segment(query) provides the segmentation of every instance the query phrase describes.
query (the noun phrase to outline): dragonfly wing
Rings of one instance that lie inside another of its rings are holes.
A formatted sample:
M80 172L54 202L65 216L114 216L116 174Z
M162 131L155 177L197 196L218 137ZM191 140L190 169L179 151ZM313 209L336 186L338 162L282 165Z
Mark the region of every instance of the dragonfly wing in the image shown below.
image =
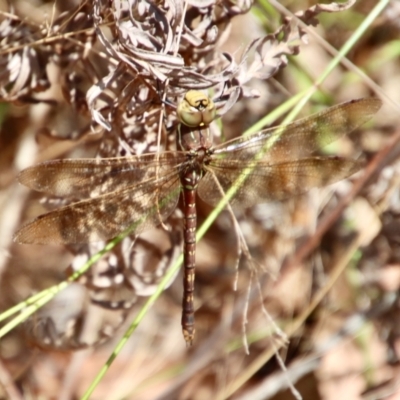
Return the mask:
M24 226L16 233L14 240L19 243L36 244L67 244L92 242L110 239L129 229L131 233L138 233L149 227L158 225L163 220L170 215L176 207L180 191L179 177L174 172L163 177L135 185L131 185L123 190L102 195L93 199L84 200L67 206L40 216Z
M237 188L233 197L229 202L233 207L244 208L266 201L283 200L306 192L313 187L320 187L334 183L351 175L362 167L362 163L354 160L350 160L338 157L311 157L299 160L279 163L272 165L264 161L244 163L240 161L226 160L216 160L211 162L206 175L199 183L198 192L201 198L206 202L212 205L218 204L222 197L221 188L225 194L233 187ZM215 178L219 181L217 185Z
M138 156L98 159L69 159L48 161L28 168L20 172L18 178L21 183L34 190L61 197L68 196L80 199L97 197L103 194L122 190L135 183L147 180L170 173L173 168L177 169L179 164L185 160L184 152L167 152L162 154L146 154Z
M263 130L251 136L237 138L215 147L213 157L234 160L241 160L246 162L255 159L262 159L267 160L271 163L300 159L319 151L342 136L356 129L372 117L380 109L381 101L375 98L364 98L343 103L329 108L321 112L296 121L288 125L284 125Z

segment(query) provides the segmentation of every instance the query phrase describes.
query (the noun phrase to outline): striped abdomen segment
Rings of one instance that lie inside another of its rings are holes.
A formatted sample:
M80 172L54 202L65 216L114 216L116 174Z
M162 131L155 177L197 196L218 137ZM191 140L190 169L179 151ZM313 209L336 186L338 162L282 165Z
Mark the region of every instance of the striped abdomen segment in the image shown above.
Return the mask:
M197 215L196 210L196 193L197 185L201 177L202 173L194 169L184 172L181 176L181 180L183 188L184 222L184 250L183 248L184 262L183 293L182 308L182 329L184 338L188 346L191 346L193 341L195 332L194 323L194 304L193 300L194 294L195 266L196 238Z

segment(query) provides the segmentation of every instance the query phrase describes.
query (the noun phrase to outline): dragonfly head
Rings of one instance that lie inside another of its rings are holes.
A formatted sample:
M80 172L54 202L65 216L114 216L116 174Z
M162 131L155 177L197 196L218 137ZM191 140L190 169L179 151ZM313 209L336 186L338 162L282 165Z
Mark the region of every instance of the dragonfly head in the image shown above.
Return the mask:
M207 126L216 118L216 108L214 102L210 98L200 91L191 90L186 93L184 99L178 104L177 113L180 122L189 127L193 128Z

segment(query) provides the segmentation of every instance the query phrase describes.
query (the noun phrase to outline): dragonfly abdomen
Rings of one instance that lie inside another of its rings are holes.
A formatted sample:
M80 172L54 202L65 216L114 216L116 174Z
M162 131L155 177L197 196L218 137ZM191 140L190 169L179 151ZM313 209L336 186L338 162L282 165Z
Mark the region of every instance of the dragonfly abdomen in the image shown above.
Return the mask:
M182 329L185 340L188 346L191 346L195 335L194 320L194 294L195 266L196 240L197 217L196 206L196 193L198 184L202 176L202 171L193 167L181 173L181 181L183 188L184 226L184 249L183 253L184 257L183 298L182 303Z

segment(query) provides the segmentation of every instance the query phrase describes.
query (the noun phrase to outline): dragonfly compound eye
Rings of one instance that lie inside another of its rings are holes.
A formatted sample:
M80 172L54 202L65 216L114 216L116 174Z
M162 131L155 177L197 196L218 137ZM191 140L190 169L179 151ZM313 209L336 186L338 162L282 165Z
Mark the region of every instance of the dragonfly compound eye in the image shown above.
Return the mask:
M192 90L187 92L183 100L178 104L177 114L180 122L189 127L197 127L206 126L210 124L214 119L216 115L216 110L214 102L211 99L201 92Z

